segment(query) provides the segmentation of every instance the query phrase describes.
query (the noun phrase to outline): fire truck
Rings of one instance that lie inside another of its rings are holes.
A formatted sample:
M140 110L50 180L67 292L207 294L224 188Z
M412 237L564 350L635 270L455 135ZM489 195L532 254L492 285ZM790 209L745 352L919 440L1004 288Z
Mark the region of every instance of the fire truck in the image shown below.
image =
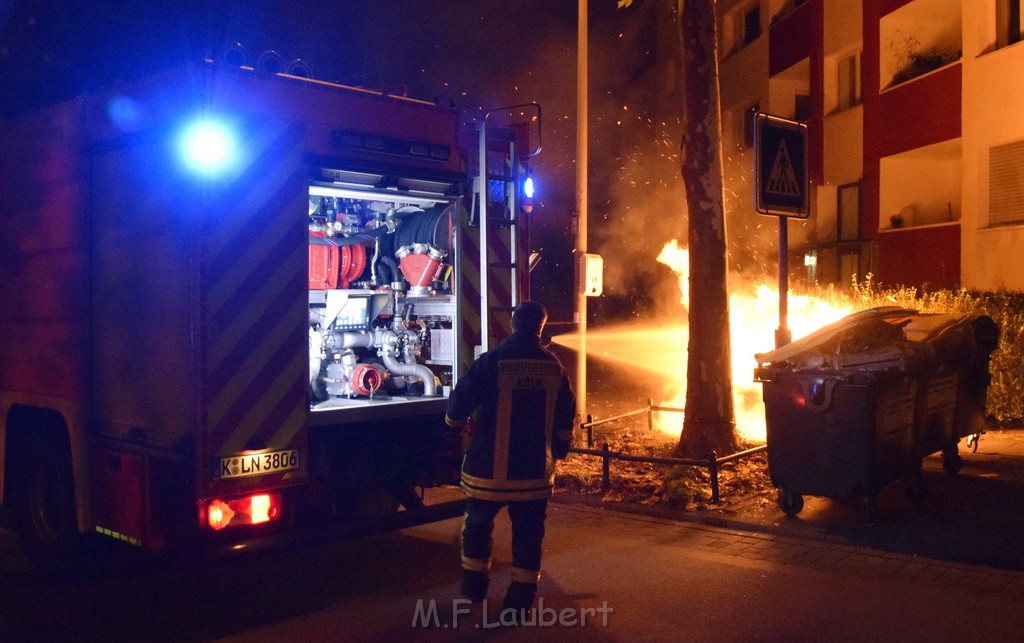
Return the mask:
M443 425L446 396L475 356L510 333L510 309L528 294L527 216L532 196L527 158L539 150L539 105L488 112L467 128L454 110L437 104L280 73L272 74L206 61L34 111L0 123L0 397L0 500L29 553L40 562L70 558L84 534L98 534L144 548L252 542L298 529L325 530L359 524L401 526L459 515L463 503L453 487L461 457L461 438Z

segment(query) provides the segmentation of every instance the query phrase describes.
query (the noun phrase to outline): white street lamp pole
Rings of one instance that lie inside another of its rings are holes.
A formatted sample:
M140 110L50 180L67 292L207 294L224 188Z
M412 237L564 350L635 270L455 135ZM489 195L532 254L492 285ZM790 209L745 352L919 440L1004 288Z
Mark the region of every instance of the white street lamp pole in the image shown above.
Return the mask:
M588 177L588 0L578 0L577 61L577 112L576 143L576 203L577 227L574 278L576 297L575 320L579 337L579 349L577 357L577 411L580 418L585 418L587 391L587 299L581 273L581 263L587 250L588 223L587 185Z

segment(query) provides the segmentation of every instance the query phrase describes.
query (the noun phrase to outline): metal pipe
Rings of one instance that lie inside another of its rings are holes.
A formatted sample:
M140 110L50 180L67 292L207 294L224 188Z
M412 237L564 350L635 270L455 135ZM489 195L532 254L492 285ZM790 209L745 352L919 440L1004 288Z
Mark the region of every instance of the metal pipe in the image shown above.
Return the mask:
M588 33L588 0L578 0L577 54L576 155L576 206L577 218L575 286L576 302L575 320L579 337L579 351L577 355L577 380L576 384L577 416L583 416L586 412L587 387L587 298L580 277L580 263L583 254L587 252L588 222Z
M658 464L707 467L709 462L705 459L692 459L670 458L651 456L637 456L616 452L609 451L607 456L613 459L630 462L651 463ZM587 449L574 449L570 452L585 455L604 456L603 450Z
M435 377L432 371L424 365L416 363L403 363L398 361L392 353L398 341L398 334L390 332L385 334L381 342L381 347L378 351L384 365L390 372L400 375L417 377L423 380L424 386L424 396L436 396L436 386Z
M708 467L712 494L711 500L713 504L720 504L720 493L718 475L718 462L716 453L713 449L709 455Z
M380 259L381 249L381 238L377 237L374 242L374 253L370 262L371 272L371 283L375 286L379 285L377 270L377 265Z
M343 349L360 348L368 348L374 345L374 334L366 331L350 331L348 332L334 332L326 334L325 337L333 337L334 343L332 346L325 346L332 349L339 348Z
M451 235L451 252L453 272L452 277L452 284L454 292L454 313L452 321L453 334L462 328L462 313L464 301L463 288L462 263L463 259L460 250L462 225L458 224L453 227ZM453 346L453 354L450 385L452 390L457 383L461 374L463 361L462 350L463 341L454 341ZM460 208L456 208L456 213L460 212ZM461 213L456 215L461 219Z
M636 410L624 413L599 420L593 421L588 420L587 425L592 426L597 426L621 419L648 412L646 408L642 408ZM593 416L588 416L589 418Z
M509 160L511 167L512 188L509 192L509 226L510 244L509 253L511 285L510 303L513 310L520 302L519 253L518 223L520 178L515 137L509 145Z
M384 366L391 372L399 375L420 377L424 383L424 396L436 396L436 384L433 372L428 367L418 364L407 364L399 362L390 354L390 351L382 350L381 355Z
M602 491L608 491L610 488L610 466L611 454L609 450L609 446L607 442L603 442L601 451L603 459L602 470Z
M724 464L735 461L754 454L767 451L767 445L761 445L746 450L734 453L718 459L719 464Z
M484 115L481 122L479 136L479 154L478 158L479 166L478 186L479 210L479 269L480 281L479 285L480 299L480 353L486 352L489 348L488 255L487 172L487 141L486 128L489 112Z
M788 311L788 217L779 216L779 240L778 244L779 266L779 284L778 288L779 327L776 331L775 342L776 349L791 343L792 335L787 325Z

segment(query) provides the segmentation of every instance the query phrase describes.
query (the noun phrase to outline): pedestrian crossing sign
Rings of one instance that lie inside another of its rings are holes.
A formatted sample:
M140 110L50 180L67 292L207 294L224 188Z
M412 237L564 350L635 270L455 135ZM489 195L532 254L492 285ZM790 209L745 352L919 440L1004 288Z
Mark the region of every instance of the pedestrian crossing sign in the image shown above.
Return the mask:
M764 214L805 219L809 216L809 187L807 163L807 126L801 123L757 112L755 119L755 203L757 212Z

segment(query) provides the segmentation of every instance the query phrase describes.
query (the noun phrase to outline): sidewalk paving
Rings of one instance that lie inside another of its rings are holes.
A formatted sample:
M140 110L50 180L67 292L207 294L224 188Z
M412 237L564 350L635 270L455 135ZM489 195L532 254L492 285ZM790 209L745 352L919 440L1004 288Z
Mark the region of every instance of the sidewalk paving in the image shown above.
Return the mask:
M982 434L976 453L959 443L964 465L959 474L952 476L943 472L941 455L930 456L924 460L923 471L929 494L916 505L908 500L899 481L887 486L867 505L859 498L835 499L806 496L803 510L793 518L787 517L774 502L766 502L763 496L752 497L719 510L681 511L645 506L631 506L620 503L603 503L616 509L752 532L818 541L833 542L953 562L1012 570L1024 570L1024 430L998 430ZM573 496L559 501L579 502L579 496Z

